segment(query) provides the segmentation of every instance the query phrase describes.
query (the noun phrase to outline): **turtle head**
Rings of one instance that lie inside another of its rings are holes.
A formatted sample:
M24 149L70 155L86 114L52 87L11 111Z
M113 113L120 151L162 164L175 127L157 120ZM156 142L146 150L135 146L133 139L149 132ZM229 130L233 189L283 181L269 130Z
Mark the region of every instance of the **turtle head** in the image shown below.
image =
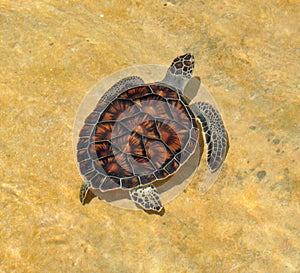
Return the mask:
M193 71L194 67L194 56L189 53L182 55L175 58L172 63L170 67L169 67L166 75L162 82L180 89L181 90L183 90L185 86L192 76Z

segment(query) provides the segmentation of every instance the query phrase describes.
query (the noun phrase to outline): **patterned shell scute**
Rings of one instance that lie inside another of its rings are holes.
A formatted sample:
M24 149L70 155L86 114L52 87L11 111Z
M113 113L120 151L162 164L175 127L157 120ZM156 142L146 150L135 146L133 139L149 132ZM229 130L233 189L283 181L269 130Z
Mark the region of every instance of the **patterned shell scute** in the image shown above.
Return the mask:
M158 83L159 84L143 85L130 89L122 93L110 102L100 101L93 112L86 118L85 123L80 133L80 137L77 148L77 156L81 174L91 183L93 188L98 188L103 192L120 188L125 189L130 189L151 183L159 179L163 179L175 173L178 169L190 156L195 150L198 138L198 128L195 117L188 107L188 104L180 92L169 87Z

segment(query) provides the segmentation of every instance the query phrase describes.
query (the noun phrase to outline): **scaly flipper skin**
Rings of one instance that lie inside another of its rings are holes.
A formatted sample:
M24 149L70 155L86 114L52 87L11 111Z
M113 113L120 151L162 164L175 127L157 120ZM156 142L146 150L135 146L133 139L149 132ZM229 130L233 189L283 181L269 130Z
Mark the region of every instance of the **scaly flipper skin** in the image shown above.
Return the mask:
M151 210L159 212L161 211L163 207L159 198L159 194L157 190L153 185L149 185L149 186L142 187L129 191L131 199L145 210Z
M144 82L140 77L134 76L129 76L131 77L127 77L119 81L115 84L101 97L100 102L103 101L111 102L112 100L124 91L126 90L142 84L144 84Z
M85 180L82 185L80 189L80 200L83 205L84 205L90 202L90 200L94 198L96 196L90 192L89 189L91 187L90 182L89 182ZM89 195L89 199L88 197Z
M229 146L229 142L222 118L219 112L213 107L209 104L202 102L197 102L190 106L190 107L194 113L200 120L205 137L206 143L208 147L207 158L207 163L209 168L211 172L216 172L222 165L226 157L227 151Z

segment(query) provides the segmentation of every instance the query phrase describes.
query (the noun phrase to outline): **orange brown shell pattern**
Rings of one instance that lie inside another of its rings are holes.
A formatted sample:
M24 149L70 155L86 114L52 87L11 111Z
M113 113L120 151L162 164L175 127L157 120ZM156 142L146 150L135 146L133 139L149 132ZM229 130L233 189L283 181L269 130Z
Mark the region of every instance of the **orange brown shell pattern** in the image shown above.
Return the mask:
M151 85L144 85L127 90L110 102L100 101L94 110L86 119L80 133L77 148L77 157L81 174L91 183L91 187L98 188L103 192L120 188L129 189L152 183L156 180L163 179L175 173L178 169L194 152L198 139L198 127L194 115L188 107L185 98L167 86L153 84Z

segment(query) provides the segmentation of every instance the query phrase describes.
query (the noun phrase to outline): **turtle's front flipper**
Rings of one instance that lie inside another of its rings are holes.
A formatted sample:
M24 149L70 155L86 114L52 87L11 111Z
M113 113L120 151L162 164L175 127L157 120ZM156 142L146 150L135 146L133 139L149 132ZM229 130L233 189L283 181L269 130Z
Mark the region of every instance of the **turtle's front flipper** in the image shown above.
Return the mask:
M136 76L129 76L119 81L115 84L101 97L100 102L102 101L106 101L109 102L119 95L124 91L131 88L144 84L144 82L140 77Z
M130 191L129 191L131 199L145 210L153 210L159 212L160 212L163 207L161 203L159 198L159 194L157 190L153 185L149 185L149 186L142 187L134 189Z
M207 163L209 168L212 173L217 171L222 165L226 157L227 152L229 147L229 143L227 133L225 129L223 121L219 112L213 107L209 104L202 102L198 102L190 106L190 107L194 113L199 119L201 123L205 136L206 143L208 147L207 158Z

